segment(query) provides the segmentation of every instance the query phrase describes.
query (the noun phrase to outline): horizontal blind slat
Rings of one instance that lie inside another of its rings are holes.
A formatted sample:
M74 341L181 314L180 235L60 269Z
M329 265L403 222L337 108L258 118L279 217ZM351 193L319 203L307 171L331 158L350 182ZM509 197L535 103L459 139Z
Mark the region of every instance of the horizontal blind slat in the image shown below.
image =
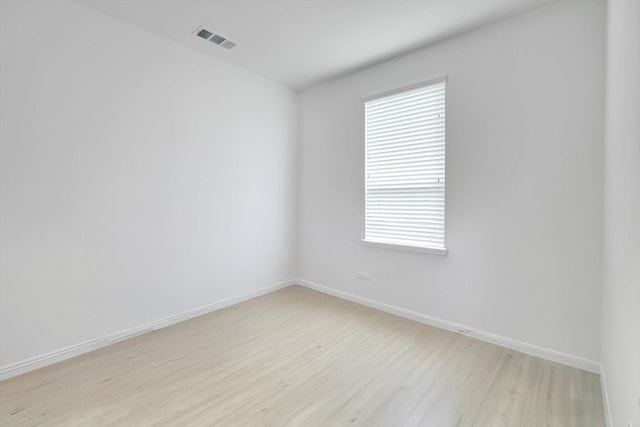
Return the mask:
M435 105L425 109L424 106L418 106L411 110L399 110L395 112L383 115L378 115L372 116L370 121L366 124L369 129L388 127L399 123L404 124L419 121L417 120L423 121L436 120L444 118L445 111L443 105Z
M383 99L368 101L366 107L369 112L383 111L386 109L393 108L399 106L404 106L411 105L417 102L420 103L427 103L433 100L438 100L443 103L444 99L444 91L435 89L436 90L422 91L405 96L400 96L398 95L389 97L385 100Z
M419 150L412 150L397 152L391 152L386 155L379 155L371 154L367 155L367 164L375 164L408 159L420 159L424 157L427 159L436 156L444 157L445 154L444 145L436 147L429 147Z
M386 151L390 149L395 149L397 144L402 144L398 147L419 143L420 144L439 144L437 143L444 144L445 140L444 127L441 128L434 131L430 130L409 135L395 135L378 139L368 137L369 143L368 152L374 153L378 150Z
M409 125L402 127L397 127L389 129L383 128L371 129L367 129L366 132L367 137L373 140L397 135L401 135L405 136L418 134L439 129L444 129L444 120L435 120L425 123Z
M445 118L445 112L443 107L439 106L425 111L418 110L415 112L400 112L387 116L381 116L373 118L367 123L367 130L373 130L382 129L400 124L419 123L427 123L431 121L443 121Z
M437 170L444 169L445 164L444 157L441 158L431 159L424 161L419 159L415 160L406 160L383 163L368 166L367 171L368 174L387 171L396 171L401 167L403 171L420 170Z
M374 235L382 235L390 237L396 237L416 239L424 240L428 239L435 240L444 240L440 238L441 234L438 230L431 233L425 231L405 230L390 229L388 230L371 228L370 226L366 228Z
M370 151L377 147L392 145L396 143L425 142L436 140L441 140L444 144L444 127L441 127L441 129L425 132L411 136L407 135L401 135L397 137L381 138L368 138L368 147Z

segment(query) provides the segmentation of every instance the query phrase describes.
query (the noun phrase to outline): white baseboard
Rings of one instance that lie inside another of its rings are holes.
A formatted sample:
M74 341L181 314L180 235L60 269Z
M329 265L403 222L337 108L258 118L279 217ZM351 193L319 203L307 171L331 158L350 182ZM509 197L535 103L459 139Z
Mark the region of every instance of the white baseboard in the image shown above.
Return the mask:
M343 299L357 303L425 324L436 327L460 333L464 335L495 344L537 357L595 373L601 373L600 362L594 361L548 349L487 332L473 329L469 327L444 320L409 310L340 291L299 278L295 282L302 286Z
M600 380L602 396L603 403L606 422L606 427L612 427L613 425L611 410L609 400L605 374L604 364L600 363Z
M538 357L581 369L600 374L604 405L608 426L611 420L603 366L598 362L547 349L483 331L474 330L469 327L373 300L340 291L302 279L297 278L259 289L243 295L230 298L187 311L162 319L112 334L80 343L12 364L0 367L0 381L74 357L151 331L159 329L257 297L296 284L327 294L425 324L463 334L484 341L492 343Z
M148 332L156 330L205 314L287 287L298 282L291 279L271 286L258 289L243 295L229 298L152 322L122 331L98 338L86 341L12 364L0 367L0 381L74 357Z

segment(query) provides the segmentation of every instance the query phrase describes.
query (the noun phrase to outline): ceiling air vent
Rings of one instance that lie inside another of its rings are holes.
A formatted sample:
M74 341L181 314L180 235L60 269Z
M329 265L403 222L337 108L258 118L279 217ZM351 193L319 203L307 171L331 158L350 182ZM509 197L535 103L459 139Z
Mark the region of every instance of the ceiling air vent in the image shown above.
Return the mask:
M216 34L208 40L219 45L226 40L225 38L220 36Z
M231 41L224 37L218 34L213 33L213 32L203 28L199 27L193 34L201 38L212 42L227 49L230 49L236 46L236 43Z
M237 45L233 42L229 40L225 40L219 45L227 49L230 49Z
M201 29L201 30L197 32L197 36L202 38L205 39L209 39L213 34L210 32L204 29Z

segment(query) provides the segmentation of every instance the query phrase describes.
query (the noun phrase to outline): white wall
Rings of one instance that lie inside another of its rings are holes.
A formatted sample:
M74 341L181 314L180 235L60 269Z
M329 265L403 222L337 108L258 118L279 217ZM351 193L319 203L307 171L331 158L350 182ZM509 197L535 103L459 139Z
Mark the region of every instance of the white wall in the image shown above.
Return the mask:
M318 284L560 352L596 361L600 358L600 299L602 240L602 159L604 72L604 5L601 1L555 2L529 13L450 40L303 91L300 96L301 140L299 151L299 244L301 277ZM442 76L449 75L447 107L447 212L446 237L449 254L445 257L361 246L363 224L363 97ZM356 279L357 272L370 273L371 281Z
M640 1L608 1L608 13L605 160L604 175L605 181L603 317L602 338L602 356L609 400L613 418L612 426L627 427L627 420L633 420L634 426L640 426L640 85Z
M0 291L0 367L54 350L136 326L283 281L295 275L292 255L294 246L297 97L293 91L229 65L191 51L69 1L1 1L0 197L1 266Z

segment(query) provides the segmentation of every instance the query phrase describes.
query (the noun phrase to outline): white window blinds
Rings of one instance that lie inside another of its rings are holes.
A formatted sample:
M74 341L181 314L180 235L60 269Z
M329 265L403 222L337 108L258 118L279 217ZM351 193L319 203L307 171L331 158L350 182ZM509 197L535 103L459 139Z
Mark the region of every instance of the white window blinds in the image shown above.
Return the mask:
M365 101L365 212L365 241L377 243L444 250L445 210L445 98L446 80L438 81Z

